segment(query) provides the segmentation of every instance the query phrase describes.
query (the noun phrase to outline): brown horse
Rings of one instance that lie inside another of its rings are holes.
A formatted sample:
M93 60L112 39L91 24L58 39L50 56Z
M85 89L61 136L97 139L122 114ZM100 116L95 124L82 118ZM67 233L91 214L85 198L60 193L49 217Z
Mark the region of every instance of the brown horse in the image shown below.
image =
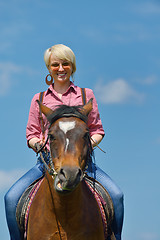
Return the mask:
M105 240L101 214L96 200L83 178L84 176L84 170L89 158L90 151L92 151L89 135L89 130L87 126L87 117L92 108L92 100L90 100L83 108L63 106L54 111L48 108L37 101L43 114L45 115L50 123L50 125L48 133L50 145L50 151L55 173L50 175L47 170L44 178L31 206L28 221L27 236L27 240ZM51 163L50 167L53 171Z

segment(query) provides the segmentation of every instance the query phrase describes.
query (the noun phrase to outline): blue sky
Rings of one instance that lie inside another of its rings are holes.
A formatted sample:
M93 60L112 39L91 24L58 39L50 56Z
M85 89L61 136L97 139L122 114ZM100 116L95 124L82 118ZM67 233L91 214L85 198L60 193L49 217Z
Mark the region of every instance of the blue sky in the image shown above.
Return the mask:
M72 48L75 53L77 62L77 71L75 77L75 83L82 87L88 87L93 89L97 99L102 120L106 135L100 147L108 152L105 154L96 149L96 163L102 168L113 178L123 191L125 196L125 216L123 232L123 240L160 240L159 220L160 206L160 192L159 188L160 180L160 127L159 95L160 79L160 2L155 0L120 0L79 1L29 0L0 0L0 86L1 120L0 128L1 136L0 193L0 235L3 240L9 239L4 213L3 196L12 184L35 164L36 160L35 154L26 146L25 131L31 99L35 93L46 90L45 78L47 71L43 59L43 54L46 48L58 43L63 43Z

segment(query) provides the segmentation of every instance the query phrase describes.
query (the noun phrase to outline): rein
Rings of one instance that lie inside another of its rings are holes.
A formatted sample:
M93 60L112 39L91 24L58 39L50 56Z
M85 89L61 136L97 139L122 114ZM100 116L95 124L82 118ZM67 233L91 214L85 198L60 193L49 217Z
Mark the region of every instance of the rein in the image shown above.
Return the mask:
M44 145L42 146L41 147L39 143L34 144L36 145L35 146L37 150L37 156L39 152L42 161L46 169L51 176L55 177L57 174L57 172L55 171L51 156L50 154L50 157L49 162L51 167L50 169L43 156L43 155L42 151L46 145L48 141L49 137L50 136L48 136L46 141Z
M49 162L51 167L50 169L43 156L43 155L42 151L46 145L48 141L49 137L50 136L48 136L46 141L44 145L42 146L41 147L39 143L34 144L36 145L35 146L37 150L37 155L39 152L42 161L46 169L51 176L52 176L53 180L54 180L54 179L57 174L57 173L54 168L52 160L51 155L50 156ZM58 221L55 205L53 196L52 191L49 180L46 174L46 177L48 184L51 195L51 197L52 201L55 214L56 222L57 226L60 239L61 240L62 240L62 238L60 228Z
M106 153L103 149L98 146L96 141L91 137L89 138L96 144L95 148L98 147L99 149L100 150L104 153Z

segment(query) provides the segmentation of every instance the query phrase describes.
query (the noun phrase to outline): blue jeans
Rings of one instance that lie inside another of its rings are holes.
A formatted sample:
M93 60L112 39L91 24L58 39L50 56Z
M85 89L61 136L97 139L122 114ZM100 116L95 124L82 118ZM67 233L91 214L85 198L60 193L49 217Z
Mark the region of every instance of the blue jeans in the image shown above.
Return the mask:
M16 208L19 200L24 191L30 184L43 175L43 164L38 161L36 165L31 169L14 184L5 195L5 205L6 217L11 239L12 240L21 240L20 235L20 233L16 219ZM123 216L124 212L123 203L123 194L110 177L98 167L93 164L92 165L92 171L93 169L96 175L96 178L108 191L113 201L115 214L113 226L115 235L116 236L116 240L121 240L121 234L123 222ZM93 173L91 171L89 167L87 171L88 175L93 177Z

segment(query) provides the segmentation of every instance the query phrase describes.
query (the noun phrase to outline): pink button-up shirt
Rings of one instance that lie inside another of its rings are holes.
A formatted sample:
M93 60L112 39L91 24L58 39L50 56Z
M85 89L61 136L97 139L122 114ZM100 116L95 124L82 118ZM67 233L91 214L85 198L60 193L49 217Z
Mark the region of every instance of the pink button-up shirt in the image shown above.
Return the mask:
M71 82L71 83L67 91L62 95L62 99L60 99L57 93L54 89L52 85L44 92L43 103L45 105L53 110L59 105L66 104L64 105L75 106L81 105L83 104L82 100L81 89L80 87L76 86ZM39 106L37 102L35 101L39 99L39 93L35 94L32 100L29 115L26 131L26 134L27 142L31 139L35 137L42 139L43 136L41 128L40 117ZM86 99L87 103L92 97L93 99L93 108L88 117L88 125L90 132L91 137L95 134L99 134L104 135L104 131L103 128L98 109L98 106L94 95L92 90L87 88L85 88L86 92ZM42 114L45 130L45 138L47 138L48 128L48 121L46 117ZM49 149L49 147L47 144L47 148Z

